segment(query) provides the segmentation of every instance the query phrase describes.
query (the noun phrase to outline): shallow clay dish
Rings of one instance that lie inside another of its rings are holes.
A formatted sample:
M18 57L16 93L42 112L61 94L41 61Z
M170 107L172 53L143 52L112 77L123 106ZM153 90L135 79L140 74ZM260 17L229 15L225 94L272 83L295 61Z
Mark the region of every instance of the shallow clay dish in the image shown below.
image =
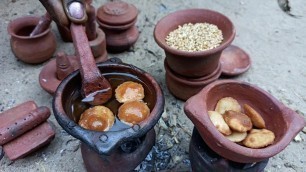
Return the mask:
M243 73L247 71L251 65L251 60L249 56L245 51L238 47L233 45L230 45L230 46L223 50L222 55L221 53L220 61L222 69L222 75L229 76L235 76Z
M194 124L203 139L209 147L223 157L236 162L247 163L258 162L271 157L277 154L285 148L302 128L305 126L304 118L277 100L270 94L256 86L243 82L231 80L221 80L210 84L203 89L197 94L189 99L186 103L184 109L186 114ZM241 146L226 139L213 125L209 118L208 113L209 110L214 110L217 103L222 97L232 97L238 101L241 105L246 104L252 105L257 112L261 114L266 123L266 128L274 132L276 137L273 144L267 147L259 149L253 149Z

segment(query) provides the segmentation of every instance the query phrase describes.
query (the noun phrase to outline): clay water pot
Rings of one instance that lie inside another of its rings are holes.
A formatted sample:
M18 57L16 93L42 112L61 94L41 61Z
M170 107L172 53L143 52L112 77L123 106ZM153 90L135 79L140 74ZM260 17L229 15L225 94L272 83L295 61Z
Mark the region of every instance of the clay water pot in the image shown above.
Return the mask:
M94 153L99 155L101 163L107 161L106 165L110 166L110 163L117 163L115 162L109 161L122 145L126 143L145 136L155 125L158 121L164 109L164 97L161 88L153 77L144 71L132 65L123 63L118 58L111 58L105 62L97 64L98 67L101 73L110 83L114 91L118 85L126 81L135 81L143 85L145 92L144 102L146 102L150 110L150 115L145 120L138 124L131 126L124 125L116 118L115 124L109 131L101 132L93 131L85 129L79 126L78 123L81 113L90 107L90 106L82 102L81 89L81 77L78 70L74 72L65 78L58 87L53 100L53 110L56 119L65 131L82 141L82 147L91 149ZM103 105L110 108L116 116L120 105L114 97ZM139 153L139 163L147 156ZM135 161L132 157L129 161Z
M219 80L208 85L197 94L187 100L184 107L184 111L196 127L205 143L215 152L226 159L241 163L250 163L262 161L275 155L282 151L291 141L297 134L306 125L303 117L287 107L268 93L256 86L244 82L231 80ZM208 115L208 110L214 110L218 100L225 97L232 97L238 101L241 105L248 104L254 108L263 118L266 124L266 128L275 133L275 139L273 144L263 148L255 149L245 147L230 141L221 134L212 123Z
M139 36L139 31L135 25L137 18L138 12L137 8L133 5L125 2L119 1L115 1L113 2L109 2L105 4L98 8L97 13L97 22L100 28L105 32L106 36L107 51L113 53L120 53L127 50L136 43Z
M154 31L154 36L155 40L160 47L165 50L166 60L169 66L174 72L183 76L190 77L202 77L211 73L216 70L219 64L220 55L224 49L230 45L233 40L235 36L235 31L234 26L231 21L227 17L220 13L213 11L205 9L188 9L186 10L177 11L166 16L159 21L156 25ZM179 25L190 23L204 23L204 22L216 25L222 32L224 38L221 44L217 47L209 50L203 51L190 52L178 50L167 45L165 38L169 35L170 32L178 28Z
M173 71L172 71L167 63L165 59L164 64L166 75L165 73L167 87L172 94L176 97L180 99L185 101L192 96L196 94L207 85L217 80L220 76L222 72L220 63L218 66L212 73L206 76L197 78L193 78L185 77L181 75L177 74Z
M51 58L53 54L56 49L56 43L54 35L50 30L50 28L39 34L32 37L29 36L32 31L38 23L40 17L28 16L24 16L26 17L21 17L11 21L8 26L8 32L11 36L10 42L12 51L17 58L22 61L26 63L36 64L41 63Z

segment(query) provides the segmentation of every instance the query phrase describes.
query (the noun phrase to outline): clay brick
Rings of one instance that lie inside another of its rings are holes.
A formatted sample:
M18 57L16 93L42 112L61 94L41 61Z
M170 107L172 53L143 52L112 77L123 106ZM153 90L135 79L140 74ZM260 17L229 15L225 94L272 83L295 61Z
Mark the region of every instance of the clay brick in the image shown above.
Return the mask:
M6 155L9 159L13 161L22 158L31 153L44 146L48 144L54 139L55 133L53 129L50 124L46 121L35 128L27 132L21 136L8 143L3 146L3 149Z
M5 113L0 114L0 145L2 145L16 138L26 132L30 130L43 122L47 120L47 119L50 115L50 111L49 108L44 106L37 108L35 104L31 103L24 103L26 104L22 104L22 106L18 106L14 108L4 112ZM32 110L34 109L32 108L36 108L37 109Z

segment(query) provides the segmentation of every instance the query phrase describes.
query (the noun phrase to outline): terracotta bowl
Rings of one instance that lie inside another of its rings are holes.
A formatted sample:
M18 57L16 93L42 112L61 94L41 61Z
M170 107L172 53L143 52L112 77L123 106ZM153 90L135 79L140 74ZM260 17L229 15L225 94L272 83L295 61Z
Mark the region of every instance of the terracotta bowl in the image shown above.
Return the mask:
M218 66L215 71L214 70L211 74L204 77L196 78L190 78L179 75L172 71L166 61L165 60L164 65L166 72L166 81L167 87L172 94L176 97L180 99L185 101L192 96L196 94L207 85L217 80L220 76L222 71L221 70L221 65Z
M117 148L124 143L144 135L156 125L164 109L164 97L161 88L153 77L144 71L132 65L122 63L118 58L111 58L105 62L97 65L103 75L110 83L114 91L117 86L125 81L135 81L143 85L145 92L144 102L146 102L151 112L149 116L142 122L131 127L126 125L124 127L117 118L113 127L109 131L101 132L93 131L85 129L79 126L78 123L80 116L90 106L81 102L82 98L81 93L81 78L78 70L66 77L61 83L56 90L53 102L53 108L54 114L58 122L66 132L79 139L86 145L100 155L109 155ZM117 112L120 105L114 97L104 105L108 107L113 111L114 115L117 115Z
M233 40L235 36L235 31L234 26L231 21L227 17L220 13L213 11L205 9L186 9L188 10L183 10L172 13L161 19L156 25L154 31L154 36L155 40L160 47L165 50L166 59L171 69L175 72L181 75L188 77L200 77L208 75L214 71L218 67L219 63L220 56L223 50L230 45ZM171 31L177 29L179 25L182 25L188 23L202 23L204 22L216 25L222 31L224 40L222 41L221 45L213 49L208 50L204 51L190 52L178 50L168 46L165 39Z
M194 124L203 139L210 148L223 157L236 162L245 163L260 162L277 154L285 148L302 128L305 126L304 118L284 105L267 92L253 85L243 82L231 80L219 80L207 86L197 94L189 99L186 103L184 109L186 114ZM212 123L207 113L210 110L214 110L217 103L221 98L231 96L242 105L246 103L253 106L256 111L260 113L265 121L267 128L275 133L276 138L273 144L264 148L258 149L253 149L245 147L230 141L221 134Z

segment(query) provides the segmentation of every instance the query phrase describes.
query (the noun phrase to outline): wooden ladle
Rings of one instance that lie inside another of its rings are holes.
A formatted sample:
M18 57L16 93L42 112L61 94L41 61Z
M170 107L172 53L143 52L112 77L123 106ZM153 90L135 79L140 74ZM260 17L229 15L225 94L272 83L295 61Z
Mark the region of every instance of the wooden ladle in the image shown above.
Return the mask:
M80 72L82 79L82 90L85 97L82 101L89 103L93 105L99 105L104 103L108 101L112 96L112 90L111 86L107 80L102 75L97 67L89 45L88 39L85 32L83 25L71 23L70 28L74 46L76 50L77 56L79 58L80 68Z

